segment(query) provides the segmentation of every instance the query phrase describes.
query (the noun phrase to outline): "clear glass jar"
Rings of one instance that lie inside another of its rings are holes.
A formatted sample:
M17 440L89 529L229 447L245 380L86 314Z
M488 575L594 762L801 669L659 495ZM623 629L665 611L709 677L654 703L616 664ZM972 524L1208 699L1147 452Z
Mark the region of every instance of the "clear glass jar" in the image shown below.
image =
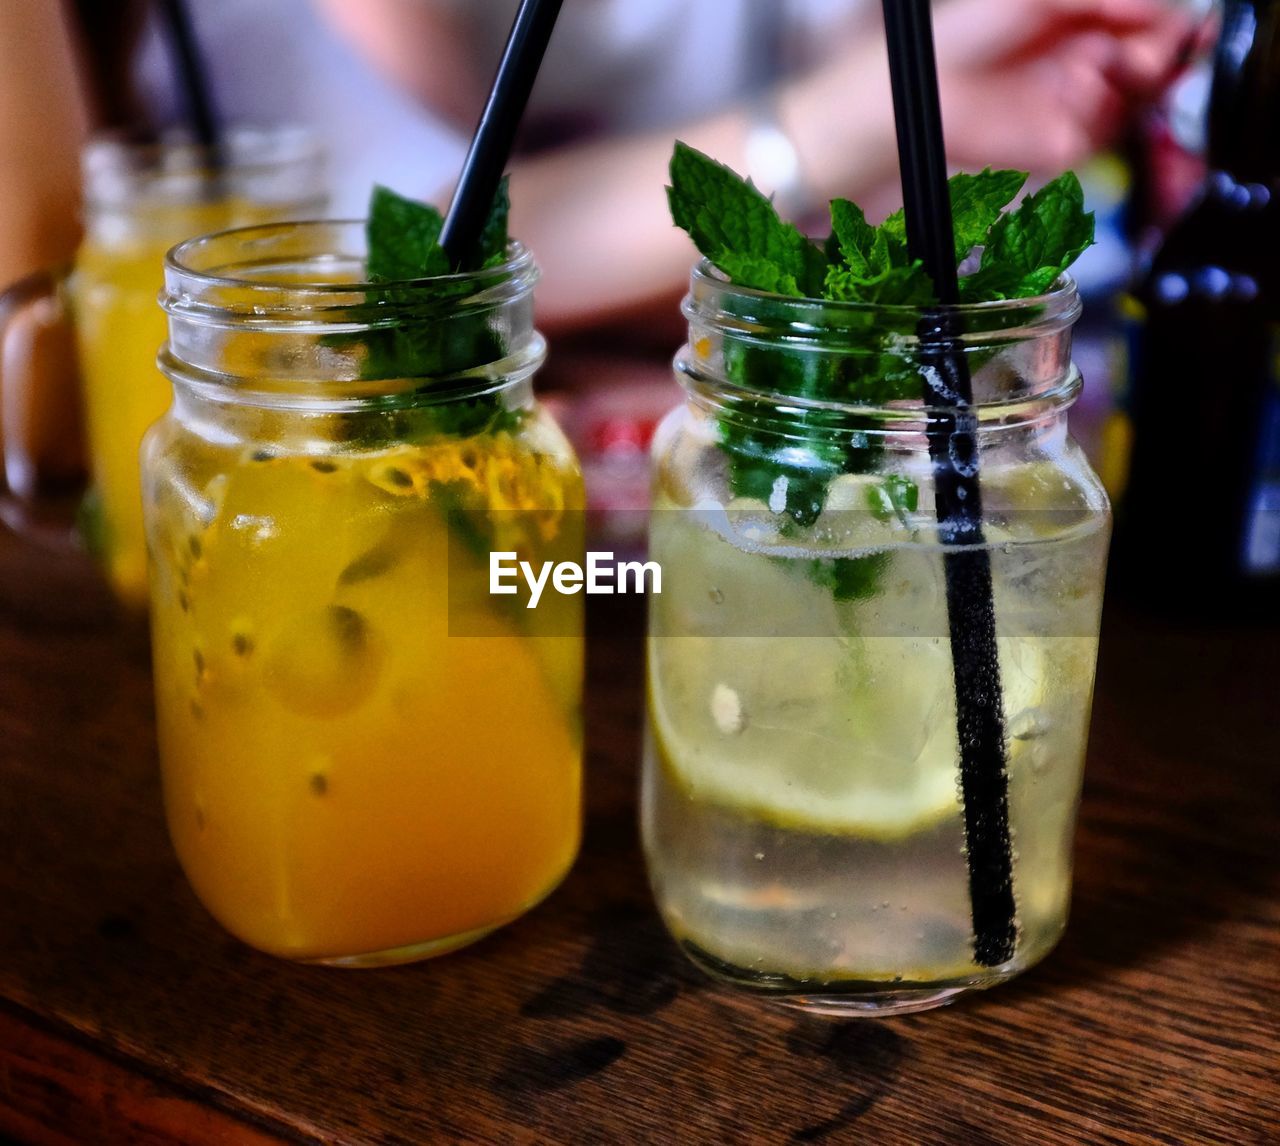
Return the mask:
M147 577L137 453L144 432L169 406L170 388L155 367L156 353L165 336L164 319L154 302L162 284L164 252L186 238L233 227L320 215L324 206L323 157L315 138L301 129L231 129L214 157L207 148L182 140L142 143L106 138L89 143L82 160L85 235L67 284L77 346L93 487L84 517L86 538L120 599L139 609L146 605Z
M300 960L364 966L420 959L458 947L519 916L555 888L575 857L580 833L581 599L550 594L535 611L488 593L488 551L496 546L535 560L581 560L583 489L571 446L532 396L531 381L546 352L531 318L535 264L517 244L504 265L464 275L377 285L364 282L364 225L334 222L256 227L188 241L169 254L163 298L170 328L159 366L173 384L173 407L145 436L143 464L159 743L168 823L177 854L199 898L229 931L261 950Z
M940 542L929 439L947 427L947 413L924 404L918 311L783 298L734 287L705 265L695 270L685 308L690 336L675 365L689 398L657 432L650 555L664 570L663 593L651 600L648 651L649 720L643 782L643 837L653 890L669 930L696 964L723 981L802 1007L841 1015L917 1010L1007 979L1045 956L1063 931L1069 906L1072 838L1088 728L1110 515L1106 495L1066 426L1066 412L1082 384L1070 358L1070 335L1080 304L1069 281L1042 298L957 308L950 312L973 379L972 454L961 461L980 481L984 551L992 574L1000 688L983 693L984 703L1001 703L1016 932L1011 956L992 966L977 962L960 783L957 712L944 563L960 546Z

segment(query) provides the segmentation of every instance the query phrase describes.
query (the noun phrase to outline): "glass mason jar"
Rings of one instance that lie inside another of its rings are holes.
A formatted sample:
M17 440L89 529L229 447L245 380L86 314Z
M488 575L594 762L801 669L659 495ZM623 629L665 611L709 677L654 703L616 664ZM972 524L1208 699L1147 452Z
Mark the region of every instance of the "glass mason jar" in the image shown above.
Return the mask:
M531 560L581 560L583 491L578 466L566 438L532 398L531 380L546 351L532 321L533 260L516 244L506 264L474 273L396 283L364 283L364 225L336 221L255 227L187 241L168 255L162 301L170 323L159 366L173 384L173 405L145 436L142 463L147 540L151 556L153 653L161 765L168 823L179 859L200 900L229 931L260 950L300 960L358 967L408 961L455 949L518 917L548 894L568 871L580 839L582 637L580 600L550 593L536 611L488 592L488 551L512 550Z
M105 139L90 143L82 159L85 234L68 283L83 395L92 490L83 518L86 540L101 562L115 593L129 606L146 607L147 574L137 457L142 435L169 405L170 389L154 363L165 334L164 318L154 303L162 282L164 252L189 237L238 226L319 215L324 206L323 158L315 138L298 128L229 130L215 157L207 148L181 140L144 144Z
M977 961L947 597L948 554L975 548L940 542L931 444L949 416L921 398L928 366L917 366L919 311L785 298L734 287L705 264L695 270L685 308L690 335L675 364L689 400L664 421L655 440L655 496L649 554L665 571L663 593L651 599L648 650L649 715L642 801L643 836L652 887L668 928L693 961L720 980L815 1011L846 1015L917 1010L1007 979L1043 958L1063 931L1069 905L1072 839L1089 720L1110 515L1106 496L1065 423L1082 381L1069 355L1079 298L1067 279L1041 298L952 308L973 387L972 451L963 468L979 477L983 535L978 546L992 572L999 692L985 681L981 704L1000 704L1009 831L1003 838L1016 909L1008 959Z

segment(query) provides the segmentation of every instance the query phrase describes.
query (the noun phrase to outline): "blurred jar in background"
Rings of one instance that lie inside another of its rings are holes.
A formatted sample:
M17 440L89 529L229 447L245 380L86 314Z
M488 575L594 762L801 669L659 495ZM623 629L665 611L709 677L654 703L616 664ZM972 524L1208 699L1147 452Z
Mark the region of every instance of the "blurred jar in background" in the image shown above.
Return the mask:
M133 146L109 142L92 143L84 157L86 236L77 255L71 293L85 403L92 489L82 528L118 596L129 605L146 605L147 575L138 452L144 432L168 407L172 391L154 363L165 334L164 317L154 302L163 284L163 255L170 246L191 236L227 228L315 215L323 208L322 158L314 141L303 131L284 129L276 131L240 130L228 133L217 157L188 142Z
M14 317L36 307L41 311L28 325L44 326L52 345L55 325L71 322L82 387L92 485L80 515L81 535L101 563L116 595L130 607L144 608L147 597L147 559L143 533L138 451L144 432L168 407L171 391L154 364L165 333L164 317L154 302L163 282L163 256L168 247L193 235L237 226L316 215L324 206L322 155L311 135L298 129L229 130L215 153L182 139L151 143L102 138L88 144L82 161L85 235L70 272L46 271L18 285L0 300L0 313ZM5 340L3 387L6 410L37 408L37 387L49 385L49 362L38 341L23 333L20 348ZM11 500L39 504L46 483L22 418L6 417L5 461Z

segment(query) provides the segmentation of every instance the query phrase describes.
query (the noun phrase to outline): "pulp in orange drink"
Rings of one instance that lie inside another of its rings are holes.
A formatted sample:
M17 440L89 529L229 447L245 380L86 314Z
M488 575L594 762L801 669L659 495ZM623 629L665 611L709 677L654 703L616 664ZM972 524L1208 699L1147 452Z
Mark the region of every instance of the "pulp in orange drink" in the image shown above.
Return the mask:
M541 506L539 531L549 550L575 551L583 492L576 468L549 455L529 454L503 433L310 456L207 450L168 475L152 513L154 650L160 744L168 821L178 855L199 898L228 930L260 949L298 959L360 963L391 962L449 950L517 916L555 887L575 856L580 837L581 601L563 597L532 612L487 595L487 557L448 517L449 498L477 493L498 510Z

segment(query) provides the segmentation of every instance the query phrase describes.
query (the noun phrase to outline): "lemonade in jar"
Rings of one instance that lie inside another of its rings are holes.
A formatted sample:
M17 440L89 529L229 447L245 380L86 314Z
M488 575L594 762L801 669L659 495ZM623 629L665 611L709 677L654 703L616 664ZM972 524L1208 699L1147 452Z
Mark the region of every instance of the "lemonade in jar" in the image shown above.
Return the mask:
M254 227L184 243L168 259L164 297L171 333L160 363L174 387L173 409L147 434L143 460L160 751L169 833L198 898L229 931L261 950L300 960L360 966L408 961L456 948L519 916L555 888L575 857L580 833L582 644L580 602L559 596L534 612L488 593L487 553L494 547L549 561L580 557L583 492L577 463L565 438L532 397L531 380L546 351L532 324L533 261L513 243L477 272L372 283L364 228L355 222Z
M1089 723L1110 516L1106 496L1065 423L1082 381L1071 360L1071 328L1081 309L1074 285L1061 272L1069 247L1036 273L1047 289L954 307L945 319L973 392L961 415L927 400L928 387L944 384L920 333L931 313L918 265L896 249L893 216L876 232L849 203L835 208L834 260L778 219L765 197L697 154L677 151L672 199L677 218L720 263L697 266L684 307L690 334L675 363L688 400L662 423L655 440L650 556L664 569L663 593L651 600L648 643L648 726L642 797L643 838L653 894L669 930L692 961L727 984L830 1015L882 1014L931 1008L967 990L995 985L1039 962L1063 933L1070 903L1072 842ZM1000 729L998 787L990 809L969 803L957 696L964 659L953 643L955 557L988 570L994 618L989 676L966 684ZM944 466L980 476L980 533L958 540L946 532L939 487ZM988 247L1028 219L999 211L1022 181L988 171L961 187L969 201L990 196ZM995 950L980 936L974 889L997 880L1012 912ZM1081 210L1070 179L1019 211L1068 219ZM999 842L1005 872L975 871L975 832ZM771 291L730 281L761 273L772 275ZM727 208L713 216L695 197L716 194Z

